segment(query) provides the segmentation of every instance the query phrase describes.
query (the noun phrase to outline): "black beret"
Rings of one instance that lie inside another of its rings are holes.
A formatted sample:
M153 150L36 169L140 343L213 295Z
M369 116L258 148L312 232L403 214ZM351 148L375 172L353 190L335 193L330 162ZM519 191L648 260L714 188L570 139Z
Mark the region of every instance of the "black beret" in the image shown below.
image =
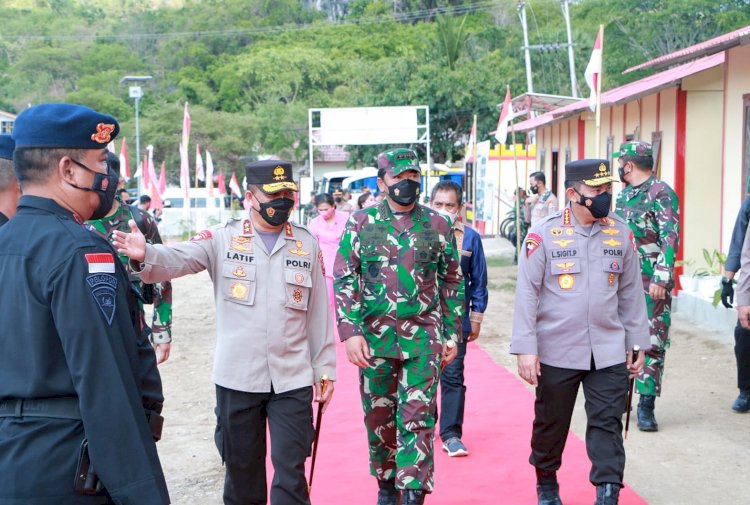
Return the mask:
M0 158L11 160L13 159L13 154L15 143L11 135L9 134L0 135Z
M111 116L103 114L81 105L61 103L46 103L28 108L17 117L12 135L17 148L61 148L84 149L102 149L118 135L120 127L115 118Z

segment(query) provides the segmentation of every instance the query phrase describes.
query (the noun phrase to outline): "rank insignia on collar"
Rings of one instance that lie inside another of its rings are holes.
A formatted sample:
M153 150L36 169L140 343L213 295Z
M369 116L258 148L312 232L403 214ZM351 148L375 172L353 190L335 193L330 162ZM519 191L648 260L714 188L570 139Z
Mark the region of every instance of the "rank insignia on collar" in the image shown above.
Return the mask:
M245 278L247 274L242 266L237 266L232 272L232 274L236 277L241 278Z
M208 230L203 230L191 238L190 241L198 241L210 239L212 238L212 233Z
M232 298L236 299L245 300L249 292L249 288L241 282L234 282L230 287L230 293Z
M295 242L295 248L293 249L289 249L289 253L300 256L308 256L310 253L302 249L303 245L303 241L298 240L296 241Z
M602 242L605 244L612 247L622 245L622 243L621 242L611 238Z
M252 223L250 219L245 219L242 224L242 226L243 234L247 235L251 234L253 230L252 225Z
M565 247L570 244L574 242L574 240L572 239L561 239L559 240L554 240L552 241L553 243L558 245L561 247Z
M571 216L571 212L570 208L565 208L563 214L563 225L566 226L570 226L572 223Z
M614 235L618 235L620 232L618 229L614 228L605 228L601 229L602 234L603 233L610 236Z
M231 249L246 252L252 252L253 248L251 241L251 237L243 236L232 236L231 239L232 243L230 247Z
M550 233L551 235L556 237L561 236L563 232L561 228L555 227L557 228L552 228L550 229Z
M573 288L575 283L575 279L573 275L567 274L563 274L558 277L558 283L560 288L564 290L569 290Z
M292 228L292 225L288 222L286 223L285 224L285 236L290 238L294 236Z
M111 253L88 253L84 255L88 266L88 273L115 273L115 267L114 258Z
M615 222L612 218L606 217L600 219L600 223L603 225L605 225L614 226Z
M525 247L526 257L529 257L542 243L542 237L535 233L529 233L526 238Z
M91 274L85 279L91 291L96 304L100 309L110 327L114 317L116 306L117 283L117 278L113 275L105 273Z

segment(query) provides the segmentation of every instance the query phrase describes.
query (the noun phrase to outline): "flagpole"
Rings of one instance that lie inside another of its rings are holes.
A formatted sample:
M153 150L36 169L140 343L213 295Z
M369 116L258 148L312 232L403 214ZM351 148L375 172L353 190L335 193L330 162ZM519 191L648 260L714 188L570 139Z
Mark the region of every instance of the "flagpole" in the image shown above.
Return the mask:
M603 25L599 25L599 33L601 36L601 44L600 48L601 54L601 65L596 84L596 107L595 118L596 126L596 158L601 158L601 88L603 69Z
M472 225L476 228L476 217L477 213L476 202L477 176L477 136L476 132L477 116L475 113L473 116L473 130L475 133L473 139L469 139L472 143L471 147L474 159L472 163L472 188L471 201L473 210L472 221Z
M523 237L521 237L520 214L520 191L517 190L520 186L519 183L517 157L515 141L515 134L514 125L511 119L510 127L511 125L511 135L514 157L514 168L516 184L515 211L516 242L516 257L519 257L520 253L520 248Z

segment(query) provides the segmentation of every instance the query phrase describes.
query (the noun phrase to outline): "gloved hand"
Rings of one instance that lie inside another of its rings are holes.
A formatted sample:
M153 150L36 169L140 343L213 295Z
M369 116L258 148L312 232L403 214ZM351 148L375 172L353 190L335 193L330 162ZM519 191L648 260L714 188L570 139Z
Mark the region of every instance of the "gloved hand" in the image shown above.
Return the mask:
M726 278L722 278L721 282L722 286L721 295L721 301L723 305L727 308L731 308L733 305L734 294L734 290L733 285L734 281Z

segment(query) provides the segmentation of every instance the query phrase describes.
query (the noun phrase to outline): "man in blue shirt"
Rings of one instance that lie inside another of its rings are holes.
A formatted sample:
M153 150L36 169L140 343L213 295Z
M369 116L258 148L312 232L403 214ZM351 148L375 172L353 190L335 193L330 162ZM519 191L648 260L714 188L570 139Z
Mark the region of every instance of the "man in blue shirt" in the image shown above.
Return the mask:
M750 219L750 196L744 200L736 219L730 245L729 253L724 266L725 274L722 278L722 302L725 307L731 308L734 300L734 290L733 286L735 273L740 269L742 249ZM735 353L737 365L737 379L740 392L732 407L735 412L746 413L750 411L750 332L742 327L738 321L734 331L735 343Z
M458 353L453 362L444 367L440 377L441 389L440 435L443 442L443 449L452 457L468 456L468 451L461 439L465 401L464 368L464 359L468 343L478 338L488 298L487 283L487 268L480 236L476 231L464 225L460 217L463 206L462 195L464 189L454 181L441 181L433 188L430 201L432 208L447 217L453 225L457 247L460 255L460 263L465 285L465 314L462 324L462 340L458 345Z

